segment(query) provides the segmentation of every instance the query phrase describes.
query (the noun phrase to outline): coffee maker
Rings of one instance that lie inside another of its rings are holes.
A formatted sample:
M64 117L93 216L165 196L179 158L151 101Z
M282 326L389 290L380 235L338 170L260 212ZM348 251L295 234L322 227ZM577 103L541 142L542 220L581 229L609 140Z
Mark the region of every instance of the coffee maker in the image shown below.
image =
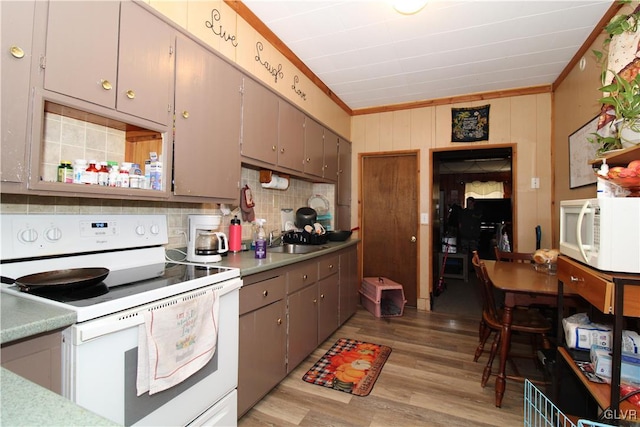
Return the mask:
M188 215L188 227L189 231L187 245L187 252L186 259L191 262L206 263L220 262L222 258L228 251L228 240L225 234L217 231L221 223L222 219L222 215Z

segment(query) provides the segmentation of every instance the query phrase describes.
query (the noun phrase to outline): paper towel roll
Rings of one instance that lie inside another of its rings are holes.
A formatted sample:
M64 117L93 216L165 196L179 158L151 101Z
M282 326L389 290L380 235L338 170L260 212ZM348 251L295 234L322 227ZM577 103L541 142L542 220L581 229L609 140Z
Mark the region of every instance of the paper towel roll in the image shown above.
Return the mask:
M289 179L281 177L277 177L277 183L276 188L281 190L285 190L288 188L289 184Z
M289 179L277 176L278 175L273 174L270 182L261 184L263 188L277 189L281 190L285 190L288 188L289 184Z

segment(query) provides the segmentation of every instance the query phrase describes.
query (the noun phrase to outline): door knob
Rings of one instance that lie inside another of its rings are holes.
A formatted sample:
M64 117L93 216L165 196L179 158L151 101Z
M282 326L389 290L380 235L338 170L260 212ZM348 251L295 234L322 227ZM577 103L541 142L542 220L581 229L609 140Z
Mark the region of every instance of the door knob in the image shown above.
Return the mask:
M418 240L417 239L415 236L411 236L410 242L411 241L413 243L414 243Z

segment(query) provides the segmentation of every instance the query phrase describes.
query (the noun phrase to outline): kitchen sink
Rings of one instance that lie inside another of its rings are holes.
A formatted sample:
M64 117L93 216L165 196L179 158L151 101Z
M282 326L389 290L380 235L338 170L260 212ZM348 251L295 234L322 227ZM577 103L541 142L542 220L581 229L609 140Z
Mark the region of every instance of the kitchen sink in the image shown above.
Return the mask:
M311 245L293 244L285 244L283 245L267 248L267 252L275 253L296 254L303 254L312 253L329 247L325 246Z

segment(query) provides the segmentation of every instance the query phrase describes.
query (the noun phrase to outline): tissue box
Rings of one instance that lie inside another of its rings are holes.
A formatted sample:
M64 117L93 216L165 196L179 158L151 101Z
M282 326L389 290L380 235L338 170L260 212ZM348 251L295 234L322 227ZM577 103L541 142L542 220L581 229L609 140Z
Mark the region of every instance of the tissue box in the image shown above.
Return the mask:
M598 376L609 379L611 378L612 366L612 357L609 350L598 346L593 346L590 351L590 355L591 361L594 371ZM621 373L620 377L621 381L628 383L640 384L640 355L632 353L622 352L621 369Z

